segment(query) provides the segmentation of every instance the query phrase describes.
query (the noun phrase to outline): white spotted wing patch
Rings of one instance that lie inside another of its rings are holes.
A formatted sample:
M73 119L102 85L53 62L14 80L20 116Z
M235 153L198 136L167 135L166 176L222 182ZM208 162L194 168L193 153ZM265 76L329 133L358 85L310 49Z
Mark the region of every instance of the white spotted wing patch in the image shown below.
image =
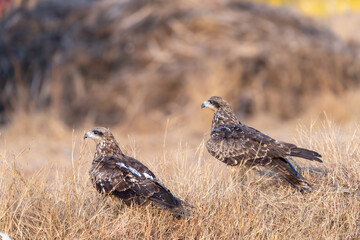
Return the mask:
M142 174L135 169L129 166L128 169L134 174L140 177L142 177Z
M104 185L101 178L99 180L99 184L101 188L101 192L104 194L106 193L106 191L104 187Z
M153 180L153 177L146 173L144 173L145 178Z
M138 181L134 178L130 178L129 181L135 183L133 182L137 182Z
M142 174L139 172L134 168L130 166L128 166L123 163L116 163L116 165L120 166L122 168L128 169L131 173L138 176L138 177L142 177Z
M116 163L116 165L121 166L119 167L124 168L128 169L124 163Z

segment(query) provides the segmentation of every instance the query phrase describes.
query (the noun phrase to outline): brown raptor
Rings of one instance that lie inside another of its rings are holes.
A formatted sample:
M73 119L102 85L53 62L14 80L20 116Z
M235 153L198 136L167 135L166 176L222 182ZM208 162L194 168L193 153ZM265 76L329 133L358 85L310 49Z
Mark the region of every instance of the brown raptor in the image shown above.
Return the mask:
M146 166L139 161L131 157L125 155L121 150L118 143L111 132L107 129L102 127L96 127L85 134L83 138L92 138L96 143L96 151L89 173L93 184L99 193L113 196L123 200L128 204L132 202L139 204L145 204L152 202L157 204L170 210L178 217L188 213L185 206L192 206L177 198L164 186Z
M248 166L261 166L272 170L293 186L303 192L312 190L311 186L305 178L298 172L294 168L287 158L290 157L299 157L320 162L322 162L320 154L314 151L297 147L296 145L276 140L251 127L245 125L240 122L228 103L219 96L213 96L201 104L201 108L211 108L214 112L211 128L210 138L206 141L206 146L210 154L219 160L230 166L235 166L241 164Z

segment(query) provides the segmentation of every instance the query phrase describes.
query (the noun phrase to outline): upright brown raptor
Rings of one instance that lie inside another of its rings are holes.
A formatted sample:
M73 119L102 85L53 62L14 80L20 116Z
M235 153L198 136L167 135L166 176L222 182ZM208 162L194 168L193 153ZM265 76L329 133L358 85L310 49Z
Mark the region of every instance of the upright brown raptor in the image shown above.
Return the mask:
M314 151L298 147L294 144L278 141L266 135L255 129L241 123L230 107L229 103L217 96L213 96L201 104L201 108L209 108L213 110L214 114L212 122L210 137L206 142L206 146L210 154L219 160L230 166L235 166L242 163L246 166L261 166L272 170L293 186L301 191L311 191L312 187L304 177L296 171L287 158L292 156L322 162L320 154Z
M182 216L189 213L184 206L192 206L175 197L155 176L147 167L137 160L131 157L127 156L121 151L119 146L112 133L108 129L101 127L95 127L84 135L84 139L89 138L93 139L96 143L96 151L89 173L93 184L99 193L111 195L123 200L128 204L132 202L139 204L145 204L152 202L171 210L177 216Z

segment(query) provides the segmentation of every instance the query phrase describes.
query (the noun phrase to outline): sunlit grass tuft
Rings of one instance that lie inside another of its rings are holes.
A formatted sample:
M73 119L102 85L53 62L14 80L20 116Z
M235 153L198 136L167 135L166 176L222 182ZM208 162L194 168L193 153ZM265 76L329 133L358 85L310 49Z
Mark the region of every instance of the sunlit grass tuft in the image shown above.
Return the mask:
M161 181L177 196L195 206L192 217L180 220L174 219L170 213L154 206L126 206L117 200L103 197L96 192L91 185L88 176L88 169L91 162L93 145L85 145L80 139L81 133L68 131L64 136L71 136L66 146L73 154L65 154L63 162L51 163L51 168L44 163L44 167L24 172L23 164L34 157L32 145L23 154L13 154L5 148L0 148L0 231L8 234L13 239L241 239L356 239L360 237L359 223L360 207L359 193L360 175L359 170L360 160L358 129L357 125L348 130L331 124L327 121L314 127L301 127L296 141L298 145L318 151L323 155L324 164L296 160L303 168L303 174L314 187L313 193L301 194L280 180L267 177L254 170L248 171L245 176L231 178L227 168L208 154L201 140L195 145L175 139L178 136L168 133L165 140L150 151L158 153L155 157L149 157L149 152L138 150L140 144L135 144L136 138L132 137L129 154L134 155L151 168ZM10 134L4 134L1 141L14 138ZM47 147L45 140L41 140L43 147ZM11 147L9 141L6 146Z

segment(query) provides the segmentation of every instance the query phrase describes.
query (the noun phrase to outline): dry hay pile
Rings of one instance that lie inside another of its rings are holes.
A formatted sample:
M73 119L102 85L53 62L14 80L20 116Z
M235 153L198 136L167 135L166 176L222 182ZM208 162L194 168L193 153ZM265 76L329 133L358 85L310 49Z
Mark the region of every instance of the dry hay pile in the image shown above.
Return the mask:
M177 112L192 115L191 111L183 111L189 106L197 106L210 95L216 94L226 97L235 106L238 113L245 115L262 111L271 112L283 118L293 117L299 112L315 97L325 91L339 92L355 85L360 74L360 64L354 49L340 40L333 34L310 19L285 9L273 9L264 5L240 1L222 2L218 1L160 0L94 1L57 0L53 1L41 1L33 7L21 7L7 14L0 23L0 111L9 113L21 107L28 110L51 109L70 124L78 123L86 118L106 125L126 121L133 121L135 117L146 116L150 121Z

